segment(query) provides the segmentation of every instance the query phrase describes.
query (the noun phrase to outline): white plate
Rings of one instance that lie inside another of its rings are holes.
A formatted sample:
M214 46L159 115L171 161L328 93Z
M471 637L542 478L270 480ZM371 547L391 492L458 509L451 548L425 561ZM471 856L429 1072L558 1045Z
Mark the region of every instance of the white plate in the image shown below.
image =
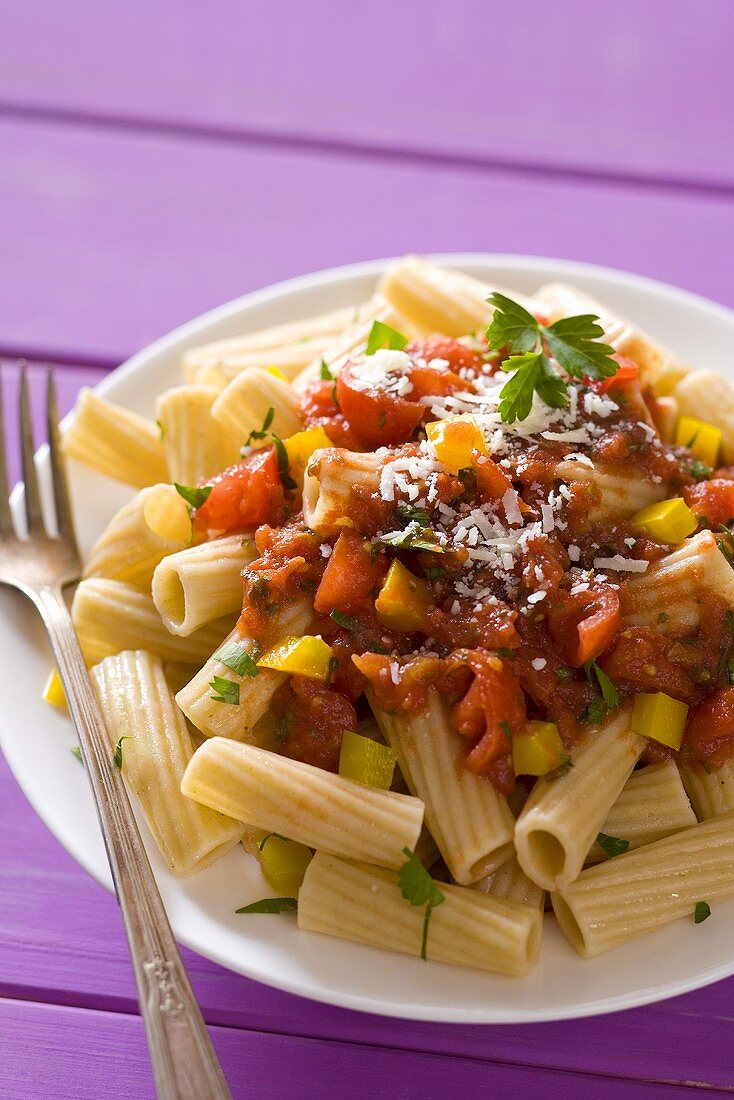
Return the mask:
M235 916L234 908L271 893L252 859L238 849L207 871L183 882L172 879L149 843L151 857L175 933L182 942L218 963L270 985L328 1003L394 1016L441 1021L493 1023L539 1021L607 1012L656 1001L714 981L734 973L734 900L716 905L710 920L699 926L687 919L591 961L581 960L564 940L552 919L547 919L540 963L529 978L515 979L413 959L298 930L293 916ZM21 787L45 823L78 862L109 890L111 882L84 771L68 750L76 741L69 722L42 702L40 695L49 665L49 650L35 616L19 595L0 592L0 666L13 672L0 681L0 743ZM612 270L552 260L498 255L455 255L438 259L528 294L542 282L558 278L573 282L635 321L697 365L730 372L734 332L734 314L723 307L665 285ZM151 415L156 394L180 381L178 365L184 348L367 299L385 262L369 262L302 277L247 296L207 314L154 343L117 370L98 387L110 399ZM76 466L70 471L81 541L87 549L107 521L131 493Z

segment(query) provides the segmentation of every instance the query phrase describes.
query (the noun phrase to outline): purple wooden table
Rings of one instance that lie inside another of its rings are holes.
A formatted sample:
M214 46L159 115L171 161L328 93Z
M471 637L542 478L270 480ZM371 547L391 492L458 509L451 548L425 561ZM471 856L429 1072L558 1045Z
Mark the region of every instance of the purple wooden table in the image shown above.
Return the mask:
M606 5L580 0L457 0L445 5L374 0L361 18L355 4L172 0L120 4L111 0L26 0L4 5L0 52L0 356L58 363L64 411L81 385L94 381L150 339L214 304L281 278L327 265L414 250L490 250L524 252L595 261L665 279L734 306L733 8L731 0L622 0ZM186 952L193 982L236 1097L421 1097L459 1094L630 1098L734 1091L734 979L663 1004L603 1018L525 1027L464 1027L392 1021L312 1004L253 983ZM116 902L82 872L35 817L0 758L0 1095L15 1100L104 1096L151 1097L153 1086Z

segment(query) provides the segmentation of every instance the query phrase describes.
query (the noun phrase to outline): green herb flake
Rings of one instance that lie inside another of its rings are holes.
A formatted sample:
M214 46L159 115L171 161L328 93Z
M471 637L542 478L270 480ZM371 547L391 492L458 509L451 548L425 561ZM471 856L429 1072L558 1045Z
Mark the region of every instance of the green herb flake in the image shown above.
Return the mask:
M560 679L566 681L570 680L573 676L573 671L569 668L564 666L560 666L554 669L556 676Z
M512 744L513 736L511 728L509 724L506 720L501 720L498 724L500 729L507 739L508 743Z
M407 861L399 868L398 879L402 895L413 906L425 906L422 934L420 957L425 961L427 957L426 953L428 930L432 910L446 899L443 894L415 854L407 847L402 850Z
M366 350L366 356L374 355L376 351L386 347L391 350L402 350L409 342L408 338L387 324L377 320L373 322L367 341Z
M247 914L251 913L260 914L270 914L288 912L293 912L297 910L297 899L290 897L275 897L273 898L265 898L234 910L238 914Z
M714 470L699 459L694 457L688 460L685 465L689 473L697 482L710 479Z
M416 523L422 527L428 527L430 523L430 518L429 513L404 502L399 502L396 506L396 512L399 518L407 525L411 523Z
M448 571L444 568L439 566L434 566L430 567L424 567L424 574L427 580L436 580L446 575Z
M261 429L251 431L244 445L246 447L250 447L253 441L260 441L266 438L275 416L275 407L270 406L266 414Z
M323 357L320 361L320 379L323 381L334 381L334 376L329 366Z
M298 488L297 483L290 475L289 461L287 451L284 443L280 437L273 433L271 434L276 455L280 479L283 486L286 490L294 490Z
M159 430L159 437L162 442L165 437L165 431L163 423L160 419L156 419L156 424Z
M210 485L202 487L185 486L175 482L175 489L184 500L195 510L201 507L209 497L212 491L213 486Z
M215 675L208 685L213 689L210 696L212 700L221 703L235 706L239 704L239 684L229 679Z
M609 857L614 857L625 853L629 848L630 841L611 836L601 832L597 836L597 843Z
M114 763L118 770L122 770L123 758L123 754L122 743L127 739L133 739L132 735L125 735L120 737L114 748L113 755Z
M602 698L605 705L608 710L614 709L620 706L621 701L619 693L616 687L612 681L608 676L599 666L596 661L591 661L590 667L594 674L602 694Z
M668 614L663 611L658 614L657 619L657 624L662 624L666 622L668 618Z
M256 677L260 671L252 655L245 648L243 644L236 641L226 641L214 655L213 657L240 676Z
M71 754L76 757L77 760L83 763L83 759L81 751L80 746L76 745L71 747L70 750Z
M580 720L587 723L596 725L602 721L608 708L601 697L592 701L581 715Z
M351 632L358 630L360 625L357 619L335 608L330 614L330 618L341 627Z
M711 914L711 910L709 904L705 901L700 901L696 903L694 911L694 923L699 924L706 920Z
M580 380L610 378L618 371L613 348L598 341L605 334L596 316L590 314L561 319L548 326L542 324L518 303L498 292L493 292L487 300L494 308L492 321L486 331L487 342L496 352L506 348L511 355L502 365L503 370L514 373L501 392L499 410L502 420L509 423L526 418L530 413L535 392L548 407L562 408L568 405L567 383L555 368L550 356L573 378Z
M268 840L275 838L285 841L290 839L277 832L270 832L264 836L258 844L258 851L262 852Z

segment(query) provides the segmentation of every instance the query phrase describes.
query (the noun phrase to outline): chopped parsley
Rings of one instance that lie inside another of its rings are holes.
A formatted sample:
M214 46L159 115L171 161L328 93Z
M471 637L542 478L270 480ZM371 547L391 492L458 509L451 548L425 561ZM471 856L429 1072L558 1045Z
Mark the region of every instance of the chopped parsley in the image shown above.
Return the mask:
M277 460L279 476L283 487L287 490L293 490L297 489L297 482L291 477L287 450L283 441L277 434L271 433L272 438Z
M376 351L386 347L391 350L402 350L409 342L408 338L390 326L380 321L374 320L367 341L365 354L369 356L374 355Z
M83 763L83 760L81 751L80 746L76 745L71 747L70 751L76 758L78 760Z
M165 437L165 431L164 426L161 420L157 418L156 423L159 430L159 437L162 442Z
M246 441L244 446L247 447L251 445L253 441L260 441L266 438L275 416L275 407L271 406L268 410L264 419L261 429L251 431Z
M245 906L236 909L234 913L241 914L251 913L268 914L287 912L293 912L297 910L297 899L290 897L276 897L274 898L265 898Z
M606 709L611 710L619 707L621 701L619 693L613 682L599 666L595 660L587 663L587 676L591 679L592 672L595 677L602 694L602 698Z
M398 878L402 896L414 906L425 906L422 933L420 957L425 961L427 957L426 953L428 930L431 915L434 908L442 903L446 899L443 894L415 854L406 847L402 850L407 860L399 869Z
M411 505L404 502L399 502L396 507L397 516L406 524L417 523L422 527L428 527L430 524L430 516L425 510L419 509Z
M131 735L125 735L120 737L114 748L113 755L114 763L118 770L122 770L123 754L122 743L127 739L133 739Z
M433 566L429 567L424 567L424 574L427 580L435 580L440 578L448 572L445 568L439 566Z
M357 619L335 608L330 614L330 618L341 627L351 632L357 631L360 625Z
M226 641L214 655L214 658L239 675L253 678L259 674L258 666L252 656L242 644L235 641Z
M323 357L320 361L320 379L323 381L334 381L334 376L329 366Z
M282 840L287 842L288 838L276 832L270 832L264 836L258 844L258 851L262 852L264 848L267 841L273 838Z
M697 458L693 457L686 462L686 467L691 476L698 482L712 478L713 469Z
M706 920L711 914L711 910L709 904L705 901L700 901L696 903L694 911L694 923L699 924Z
M211 485L200 487L185 486L174 482L176 490L183 499L195 510L201 507L209 497L213 488Z
M545 404L555 409L568 406L567 383L554 366L553 358L573 379L603 379L613 376L617 370L613 348L599 341L604 332L595 315L589 314L561 319L548 326L542 324L520 304L498 292L492 292L487 301L495 308L492 320L485 333L489 347L498 351L506 348L511 356L501 364L503 370L515 373L501 390L499 410L502 420L509 423L524 419L529 415L536 392Z
M668 614L663 611L658 614L657 619L657 624L662 624L666 622L668 618Z
M439 543L437 535L432 529L423 527L416 521L412 521L405 529L378 536L377 541L384 546L400 549L411 549L428 551L439 554L444 553L444 547Z
M239 704L239 684L229 679L215 675L208 685L213 689L210 697L214 701L235 706Z
M597 836L597 843L609 857L614 857L625 853L629 848L630 841L611 836L601 832Z

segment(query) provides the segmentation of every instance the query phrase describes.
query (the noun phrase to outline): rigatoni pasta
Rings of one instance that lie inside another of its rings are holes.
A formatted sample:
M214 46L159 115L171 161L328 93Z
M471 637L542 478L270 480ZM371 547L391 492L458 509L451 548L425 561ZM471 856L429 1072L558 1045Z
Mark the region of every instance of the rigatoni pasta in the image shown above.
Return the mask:
M93 669L92 677L112 746L119 745L122 774L136 799L168 867L176 876L185 876L204 868L238 843L243 835L243 823L189 800L180 792L181 782L194 750L185 721L173 700L160 659L140 650L123 652L104 659Z
M565 284L550 284L529 298L416 256L391 263L366 303L187 350L183 384L159 396L156 423L85 392L65 444L68 453L141 491L114 518L93 549L72 605L75 625L105 708L111 738L135 729L124 772L173 871L188 874L240 836L280 899L254 902L255 912L298 907L301 928L456 964L522 976L537 961L547 889L561 928L581 955L594 955L734 892L734 474L734 389L716 374L698 372L636 326Z

